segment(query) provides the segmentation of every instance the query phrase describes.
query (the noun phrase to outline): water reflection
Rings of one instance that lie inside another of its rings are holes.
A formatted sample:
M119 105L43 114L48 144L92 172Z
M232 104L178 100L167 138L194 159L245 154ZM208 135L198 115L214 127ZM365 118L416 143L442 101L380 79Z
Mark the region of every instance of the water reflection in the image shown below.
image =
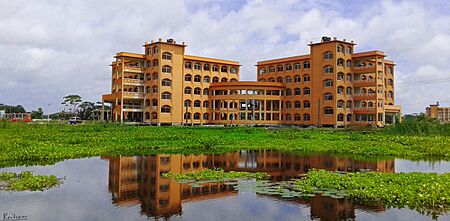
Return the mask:
M214 168L222 168L227 171L266 172L271 175L271 181L279 181L297 178L312 168L324 169L331 171L349 171L370 170L391 173L395 173L395 160L374 161L370 162L322 155L313 155L309 156L271 151L240 151L233 153L214 155L200 155L162 154L146 156L122 157L101 157L109 162L109 181L108 188L114 205L121 206L141 205L141 213L151 217L169 217L182 213L182 204L189 202L220 198L237 195L237 191L233 186L220 183L211 183L198 188L176 182L175 180L161 178L162 174L168 172L184 174L185 173ZM384 207L357 205L346 199L335 199L327 197L316 196L310 200L296 199L288 202L311 206L311 219L332 220L355 219L355 208L376 212L385 211ZM273 198L283 200L279 197L259 196Z

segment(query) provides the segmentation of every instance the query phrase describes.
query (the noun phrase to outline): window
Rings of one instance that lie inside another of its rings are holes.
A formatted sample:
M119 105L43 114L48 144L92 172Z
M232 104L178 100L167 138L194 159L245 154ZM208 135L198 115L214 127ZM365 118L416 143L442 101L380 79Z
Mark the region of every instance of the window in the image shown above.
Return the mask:
M282 77L278 77L277 79L277 83L278 82L282 83L283 82L283 78Z
M189 81L188 82L192 81L192 75L188 74L186 75L185 76L185 81Z
M200 120L200 113L195 113L194 116L194 120Z
M344 66L344 59L339 58L337 61L337 66Z
M333 94L331 93L325 93L324 96L324 100L333 100Z
M324 80L324 87L333 87L333 81L331 79L328 79Z
M194 94L197 95L201 95L201 89L198 87L197 86L194 90Z
M217 65L213 65L212 68L213 73L214 72L218 72L219 71L219 67Z
M304 75L303 78L304 83L305 82L309 82L310 80L310 75Z
M310 102L308 101L304 101L303 104L304 102L303 107L306 108L310 108Z
M268 82L275 82L275 79L274 78L270 78L269 77Z
M299 63L295 63L294 66L294 70L298 70L301 69L301 64Z
M234 78L230 79L230 82L237 82L238 80Z
M221 72L228 72L228 67L226 66L221 66Z
M211 82L215 83L219 82L219 78L217 77L213 77L213 81Z
M266 73L266 69L265 68L261 68L259 71L260 74L265 74Z
M158 93L158 87L157 86L153 86L153 93L156 94Z
M158 61L159 60L155 59L153 61L153 66L156 67L158 66Z
M290 109L292 106L290 101L286 101L286 109Z
M301 102L299 101L295 101L295 105L294 103L296 109L301 108Z
M348 73L346 76L346 81L351 82L352 80L352 74Z
M148 99L145 100L145 105L146 107L150 106L150 100Z
M299 88L295 88L294 91L294 95L301 95L301 89Z
M323 69L324 73L328 74L329 73L333 73L333 67L329 66L325 66Z
M393 98L393 93L394 92L390 91L388 93L388 98Z
M185 62L185 69L192 69L192 63L190 62Z
M337 80L343 81L344 79L344 73L341 72L337 74Z
M295 75L294 78L294 82L296 83L301 82L301 77L299 75Z
M152 53L152 49L151 48L147 48L146 50L146 54L149 55Z
M156 80L154 81L158 80L158 74L157 73L153 73L153 80Z
M323 59L328 60L333 59L333 53L329 51L325 52L323 55Z
M346 116L346 120L347 122L351 122L352 116L351 114L347 114Z
M194 107L201 107L201 101L199 100L195 100L194 103Z
M171 86L172 81L169 79L163 79L161 83L162 83L162 86Z
M349 100L349 101L346 102L346 108L352 108L353 107L352 103L353 102Z
M152 106L154 107L158 106L158 100L157 99L153 99L152 102Z
M171 107L167 105L165 105L161 107L161 113L170 113L171 111ZM156 118L155 116L154 119Z
M203 95L207 95L205 96L209 95L209 89L207 88L206 87L203 91Z
M150 74L146 74L146 79L147 81L151 80L151 75Z
M277 67L277 71L280 72L284 71L283 70L283 66L282 65L278 65Z
M292 70L292 65L290 64L286 64L285 66L285 70L288 71Z
M268 72L271 73L275 72L275 67L274 66L270 66L268 69Z
M310 89L306 87L306 88L303 89L303 94L305 95L309 95L310 93Z
M337 46L337 52L344 52L344 46L340 44Z
M191 107L191 100L185 100L184 103L184 107Z
M204 64L203 66L203 70L208 71L210 71L210 65L208 64Z
M285 79L285 83L291 83L292 82L292 78L289 76L288 75Z
M171 99L171 93L169 92L163 92L161 95L161 99Z
M344 102L345 104L344 100L338 100L337 105L338 108L344 108Z
M194 69L197 70L201 70L201 64L199 63L194 63Z
M303 63L303 68L305 69L309 69L310 67L310 62L308 61Z
M235 74L237 74L237 68L235 67L231 67L230 69L230 73Z
M335 112L334 111L332 107L325 107L324 110L324 114L327 115L331 115Z
M169 66L166 65L162 67L162 72L165 73L171 73L172 72L172 68Z
M311 115L307 114L302 115L304 116L304 119L302 120L306 121L310 121L310 116Z
M292 95L292 93L291 89L286 89L286 96L288 96Z
M150 93L151 91L151 89L148 85L145 89L145 93Z
M203 78L203 82L206 83L210 83L210 79L211 80L209 76L206 76Z
M388 79L387 82L388 85L393 85L393 80L392 79Z
M337 121L344 121L344 114L338 114L337 119Z
M339 86L337 89L337 94L344 94L344 87L343 86Z
M349 68L351 67L351 60L347 60L346 63L346 67Z
M392 74L392 67L389 67L387 70L388 75L389 74Z
M203 116L203 120L208 120L209 118L209 117L208 113L204 113Z
M172 60L172 54L168 52L164 52L162 55L162 59L168 60Z
M151 61L145 61L146 66L147 68L151 67Z
M346 53L348 54L352 54L352 48L350 47L346 47Z
M184 92L186 94L192 94L192 88L190 87L185 87Z
M191 113L190 112L186 112L185 114L184 112L184 119L187 120L191 119Z
M194 82L201 82L201 76L199 75L195 75L194 78Z
M159 50L157 46L153 47L153 54L157 54Z
M204 101L203 103L203 107L206 108L210 107L209 106L209 101Z
M301 121L301 115L299 114L295 114L294 116L294 120L297 121Z
M221 82L227 82L228 80L228 79L224 77L224 78L221 79Z

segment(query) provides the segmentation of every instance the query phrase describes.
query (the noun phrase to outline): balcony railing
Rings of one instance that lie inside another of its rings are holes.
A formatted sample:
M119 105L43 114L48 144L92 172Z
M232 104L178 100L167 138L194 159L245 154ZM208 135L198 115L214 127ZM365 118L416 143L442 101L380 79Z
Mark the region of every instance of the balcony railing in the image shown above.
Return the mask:
M123 92L124 97L138 98L142 98L144 97L144 93L142 92Z
M124 66L124 70L126 71L137 72L143 72L144 70L144 68L143 67L133 66Z
M357 80L353 81L353 86L357 87L359 86L363 87L368 86L376 86L376 81L374 80Z
M374 93L368 93L364 94L354 94L353 97L354 100L375 100L376 98L376 94Z
M376 107L354 107L353 110L353 112L357 113L358 112L372 112L376 111Z
M369 65L365 66L361 66L353 67L352 70L354 72L361 72L374 71L376 70L376 66L372 65Z
M124 83L135 85L144 85L144 80L129 78L125 78L123 79Z
M143 106L142 105L128 104L124 104L123 107L125 109L143 109Z

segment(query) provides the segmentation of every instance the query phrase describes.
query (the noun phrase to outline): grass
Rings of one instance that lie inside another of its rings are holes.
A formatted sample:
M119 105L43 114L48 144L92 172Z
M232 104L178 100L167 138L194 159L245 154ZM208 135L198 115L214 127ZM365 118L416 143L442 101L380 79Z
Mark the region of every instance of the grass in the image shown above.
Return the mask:
M269 175L267 173L259 172L254 173L248 172L242 172L232 171L226 172L220 168L214 169L209 169L201 171L187 173L185 174L180 174L164 173L163 176L165 178L173 178L178 181L189 182L210 182L225 181L237 179L251 179L253 178L257 180L264 180L269 178Z
M450 134L422 135L412 135L408 133L394 133L394 129L354 132L339 130L311 129L276 129L241 127L235 128L187 127L150 127L128 126L116 124L63 125L59 124L41 125L0 122L0 167L24 165L51 164L65 159L80 158L95 156L141 155L163 153L205 154L212 153L224 153L244 149L251 149L255 150L268 149L284 151L337 154L349 155L356 158L386 158L400 157L412 159L420 159L430 157L435 157L443 159L450 159Z
M43 191L60 185L61 181L57 177L53 175L49 176L41 175L35 175L29 171L18 174L10 172L4 172L0 173L0 190L15 191L27 191L25 190L34 191Z

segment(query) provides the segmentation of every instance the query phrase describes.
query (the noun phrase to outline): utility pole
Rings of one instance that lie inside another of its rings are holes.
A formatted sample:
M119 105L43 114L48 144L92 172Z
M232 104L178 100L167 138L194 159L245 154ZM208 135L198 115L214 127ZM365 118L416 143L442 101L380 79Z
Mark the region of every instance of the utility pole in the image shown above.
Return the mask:
M48 107L49 105L47 117L47 122L50 122L50 108L51 104L49 102Z

